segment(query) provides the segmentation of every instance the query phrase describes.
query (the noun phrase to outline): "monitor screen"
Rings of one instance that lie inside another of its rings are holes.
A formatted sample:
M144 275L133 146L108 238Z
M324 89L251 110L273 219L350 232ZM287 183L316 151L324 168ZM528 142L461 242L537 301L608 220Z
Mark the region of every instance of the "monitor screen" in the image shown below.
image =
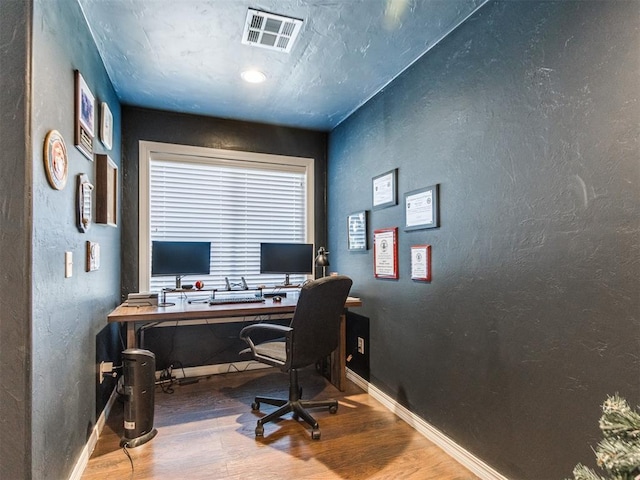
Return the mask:
M152 259L151 276L209 275L210 271L210 262L211 242L206 242L157 241L152 241Z
M313 271L313 244L291 243L260 243L260 273L267 273L290 274L294 273L305 274L311 274Z

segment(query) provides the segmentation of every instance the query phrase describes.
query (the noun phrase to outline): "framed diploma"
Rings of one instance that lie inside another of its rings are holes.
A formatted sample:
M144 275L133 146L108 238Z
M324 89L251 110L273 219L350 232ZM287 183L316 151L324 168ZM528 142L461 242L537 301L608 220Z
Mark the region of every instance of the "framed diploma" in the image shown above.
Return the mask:
M353 251L362 251L367 250L367 210L364 211L356 212L349 215L347 220L348 236L348 250Z
M411 247L411 280L431 282L431 245L415 245Z
M439 227L439 190L438 185L433 185L428 187L405 193L405 230L412 230L425 229Z
M374 209L379 209L397 205L397 176L398 168L390 171L373 178L372 186L373 200L372 204Z
M398 279L398 227L380 229L374 231L374 272L375 278Z

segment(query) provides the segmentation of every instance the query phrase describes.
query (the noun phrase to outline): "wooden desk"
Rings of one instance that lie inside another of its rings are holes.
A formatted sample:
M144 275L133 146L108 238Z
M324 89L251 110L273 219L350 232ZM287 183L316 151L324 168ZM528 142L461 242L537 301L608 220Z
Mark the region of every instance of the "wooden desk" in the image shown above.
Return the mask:
M290 314L294 312L298 297L297 294L282 298L282 302L275 302L270 298L266 299L264 303L247 303L212 305L205 303L189 303L185 301L176 301L175 305L162 307L154 306L139 306L133 307L123 304L119 306L108 315L108 322L121 322L126 324L127 330L127 348L133 348L137 346L135 331L135 323L175 322L206 319L210 323L225 323L245 321L247 317L252 317L264 315ZM340 339L338 347L331 355L331 376L330 380L339 390L344 391L346 383L346 317L343 313L340 324ZM353 297L348 297L344 308L357 307L362 305L361 299Z

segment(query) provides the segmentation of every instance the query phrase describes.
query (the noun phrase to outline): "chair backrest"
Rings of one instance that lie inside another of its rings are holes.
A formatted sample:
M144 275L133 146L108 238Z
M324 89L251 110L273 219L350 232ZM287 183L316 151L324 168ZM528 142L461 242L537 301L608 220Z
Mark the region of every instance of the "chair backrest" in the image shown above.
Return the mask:
M319 359L330 354L338 345L340 318L344 310L344 306L353 281L349 277L342 275L325 277L309 282L302 287L299 298L291 323L292 330L291 351L287 356L286 370L293 368L300 368L314 363Z

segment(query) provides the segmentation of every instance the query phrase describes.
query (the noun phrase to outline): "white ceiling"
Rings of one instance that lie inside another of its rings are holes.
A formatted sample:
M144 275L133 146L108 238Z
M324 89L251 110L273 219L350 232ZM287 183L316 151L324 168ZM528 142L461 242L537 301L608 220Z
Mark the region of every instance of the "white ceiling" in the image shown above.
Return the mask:
M79 0L111 80L122 103L156 109L329 131L337 125L489 0L112 0ZM303 19L300 35L289 54L241 44L241 40L248 8ZM240 79L240 73L247 68L258 68L266 74L268 80L261 84L248 84Z

